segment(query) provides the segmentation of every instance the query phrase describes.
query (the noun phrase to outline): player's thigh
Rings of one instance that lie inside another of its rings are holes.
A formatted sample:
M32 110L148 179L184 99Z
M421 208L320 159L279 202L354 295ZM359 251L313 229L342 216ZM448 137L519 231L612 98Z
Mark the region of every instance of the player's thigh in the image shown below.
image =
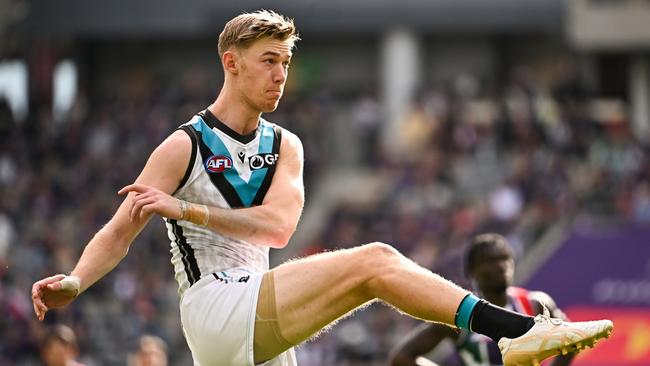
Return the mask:
M398 261L400 256L392 247L379 243L373 243L354 248L323 253L286 263L273 270L275 285L276 305L279 328L285 339L296 344L308 338L329 324L352 310L373 299L374 295L368 289L368 283L374 279L382 269L392 261Z

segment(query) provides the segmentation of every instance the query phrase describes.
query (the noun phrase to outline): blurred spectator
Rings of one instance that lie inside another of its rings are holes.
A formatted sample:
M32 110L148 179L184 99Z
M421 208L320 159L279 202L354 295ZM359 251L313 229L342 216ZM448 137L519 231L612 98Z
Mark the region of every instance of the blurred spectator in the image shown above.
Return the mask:
M375 165L377 147L379 135L381 131L381 106L372 93L368 92L360 96L351 107L352 111L352 120L353 128L355 128L358 136L358 143L361 147L362 163L371 166Z
M62 324L58 324L53 326L48 330L43 339L40 346L40 353L44 366L84 366L80 363L75 360L79 352L76 337L72 329Z
M160 337L149 335L143 335L138 342L138 347L135 353L130 357L128 365L131 366L167 366L168 362L167 350L167 346L164 340Z

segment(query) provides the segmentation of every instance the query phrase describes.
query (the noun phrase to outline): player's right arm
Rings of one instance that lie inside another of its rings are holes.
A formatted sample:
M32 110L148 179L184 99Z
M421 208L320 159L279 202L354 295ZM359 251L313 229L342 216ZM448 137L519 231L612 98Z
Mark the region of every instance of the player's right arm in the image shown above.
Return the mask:
M457 339L458 334L453 328L440 324L424 323L407 335L405 339L394 348L389 357L391 366L417 366L416 361L418 357L428 353L433 350L436 346L446 338Z
M35 282L32 288L32 297L34 309L39 320L43 320L46 312L50 309L64 306L71 302L76 296L112 270L126 255L132 242L150 219L151 214L143 215L131 218L129 212L132 206L132 202L137 193L130 193L124 200L113 217L87 244L78 262L70 276L57 275ZM191 142L187 134L181 131L177 131L157 147L151 155L136 182L154 187L164 192L172 193L176 190L183 176L188 165L191 153Z

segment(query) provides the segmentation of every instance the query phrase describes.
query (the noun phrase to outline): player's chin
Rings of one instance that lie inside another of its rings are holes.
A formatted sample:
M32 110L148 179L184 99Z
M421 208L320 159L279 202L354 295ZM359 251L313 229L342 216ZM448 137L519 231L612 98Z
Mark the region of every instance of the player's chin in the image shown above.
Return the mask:
M277 108L279 103L279 99L265 103L264 106L262 108L262 112L265 113L269 113L275 111Z

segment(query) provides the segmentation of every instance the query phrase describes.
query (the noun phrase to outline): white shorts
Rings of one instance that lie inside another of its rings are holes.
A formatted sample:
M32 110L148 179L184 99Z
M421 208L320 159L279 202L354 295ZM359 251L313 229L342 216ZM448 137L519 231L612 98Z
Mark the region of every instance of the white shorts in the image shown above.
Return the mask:
M255 273L243 268L235 268L205 276L184 292L180 305L181 320L185 336L193 356L195 366L254 366L254 330L258 295L263 273ZM295 354L292 348L274 359L261 364L265 366L297 366Z

